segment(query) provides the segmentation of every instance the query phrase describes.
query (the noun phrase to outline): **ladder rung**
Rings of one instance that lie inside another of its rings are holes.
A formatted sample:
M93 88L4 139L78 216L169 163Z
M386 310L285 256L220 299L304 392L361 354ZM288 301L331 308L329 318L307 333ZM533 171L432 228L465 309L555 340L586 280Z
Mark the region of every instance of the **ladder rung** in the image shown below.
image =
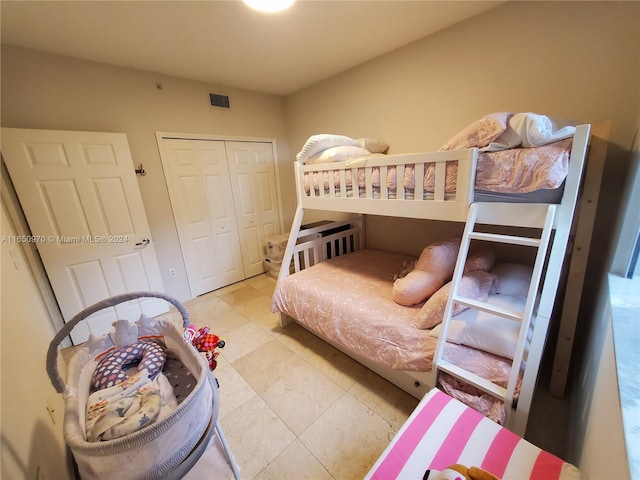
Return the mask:
M466 382L501 400L506 400L506 389L455 365L441 359L437 368L457 378Z
M538 247L540 243L540 239L536 238L524 237L508 235L477 232L469 232L469 238L500 243L511 244L535 247Z
M456 295L453 300L454 302L474 309L483 311L487 313L494 314L507 319L519 322L521 322L523 318L523 313L515 310L507 309L494 305L485 302L481 302L467 297L460 297Z

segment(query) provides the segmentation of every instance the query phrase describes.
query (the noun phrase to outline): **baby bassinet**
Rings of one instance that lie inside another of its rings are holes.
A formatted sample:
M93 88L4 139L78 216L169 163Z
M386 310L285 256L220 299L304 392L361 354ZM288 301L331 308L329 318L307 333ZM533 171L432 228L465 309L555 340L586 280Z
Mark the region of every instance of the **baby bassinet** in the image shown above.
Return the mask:
M185 392L184 398L179 399L177 407L161 419L137 431L111 440L99 441L87 441L85 418L91 380L97 364L97 358L114 347L111 336L93 337L77 349L66 368L66 382L60 375L58 365L60 343L80 321L101 310L129 301L147 297L163 299L175 306L181 315L184 329L190 325L188 313L182 304L174 298L158 292L133 292L108 298L83 310L64 325L51 342L47 355L47 371L53 386L65 397L65 410L63 432L65 440L77 465L77 472L82 479L141 479L182 478L202 455L214 431L218 434L235 477L239 478L238 469L218 422L218 383L201 354L191 344L186 342L178 324L166 318L150 319L142 314L137 323L139 339L152 338L163 343L177 368L172 369L170 385Z

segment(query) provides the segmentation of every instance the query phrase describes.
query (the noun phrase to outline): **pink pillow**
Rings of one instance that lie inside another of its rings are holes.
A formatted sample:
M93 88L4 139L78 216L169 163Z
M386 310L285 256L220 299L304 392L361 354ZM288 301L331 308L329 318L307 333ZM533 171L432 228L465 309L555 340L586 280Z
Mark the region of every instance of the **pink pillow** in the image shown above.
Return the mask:
M403 277L398 279L394 282L392 296L393 300L400 305L409 306L415 305L427 299L452 277L458 253L460 240L456 239L432 243L423 250L413 270Z
M481 148L486 146L499 137L507 128L507 123L512 114L507 112L498 112L487 115L467 126L453 137L440 148L440 151L464 149L475 147Z
M468 298L480 301L487 301L490 293L495 293L497 286L497 277L489 273L478 270L465 274L461 279L458 290L458 295ZM443 318L447 301L449 297L452 282L449 282L441 288L429 298L418 314L417 318L411 324L420 329L430 329L441 323ZM468 307L455 303L453 307L452 317L463 311Z
M484 242L478 243L471 243L463 272L463 275L476 270L487 272L493 268L496 259L495 248L492 244Z

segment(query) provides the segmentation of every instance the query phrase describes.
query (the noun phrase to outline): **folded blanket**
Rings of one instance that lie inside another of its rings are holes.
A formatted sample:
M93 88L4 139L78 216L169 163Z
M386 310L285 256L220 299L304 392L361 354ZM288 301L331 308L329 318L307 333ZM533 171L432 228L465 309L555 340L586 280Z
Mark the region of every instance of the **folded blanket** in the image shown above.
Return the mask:
M86 432L88 441L94 441L109 440L133 433L154 422L158 421L177 406L171 385L161 373L155 380L149 379L149 372L145 368L135 373L124 382L111 387L99 390L90 395L87 402L86 421Z
M480 149L481 152L491 152L520 147L528 148L541 146L571 137L575 134L575 127L539 114L527 112L515 114L509 118L505 131L498 137L488 145Z
M304 164L310 157L330 148L340 146L346 146L359 147L359 143L358 140L342 135L328 134L318 134L310 137L301 150L296 156L297 161Z

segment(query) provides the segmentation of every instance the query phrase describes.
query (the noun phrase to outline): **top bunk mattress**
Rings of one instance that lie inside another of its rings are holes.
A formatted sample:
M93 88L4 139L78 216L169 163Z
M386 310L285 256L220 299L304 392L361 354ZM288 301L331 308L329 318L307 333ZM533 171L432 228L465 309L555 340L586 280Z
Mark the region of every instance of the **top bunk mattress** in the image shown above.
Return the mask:
M446 195L453 197L459 187L476 191L476 201L492 201L546 203L560 203L563 192L563 185L569 171L569 161L576 128L563 121L530 112L523 113L497 112L485 116L463 128L440 148L439 152L461 152L468 149L478 150L477 162L469 178L475 180L469 185L458 185L458 161L446 161L446 178L442 187ZM410 161L403 161L403 155L387 155L390 145L371 139L355 139L341 135L320 134L309 138L296 158L299 164L309 167L300 180L306 196L315 197L333 196L334 191L342 197L424 200L432 200L437 180L436 168L428 154L423 154L425 163L418 168ZM373 195L368 195L366 189L373 189ZM386 157L390 162L377 162Z
M515 201L535 203L559 203L562 197L563 184L568 172L572 139L565 139L547 145L530 148L517 148L494 152L483 152L478 155L474 185L477 201ZM353 186L355 182L358 192L364 192L369 181L374 191L374 195L379 198L382 182L386 183L387 198L396 198L398 190L398 170L394 165L382 170L378 167L373 166L368 180L365 168L371 160L386 158L378 153L373 155L351 158L344 164L342 169L337 169L335 164L327 164L326 170L322 168L322 164L314 164L314 172L306 173L304 177L304 194L316 196L319 191L329 192L332 188L339 193L344 185L349 196L356 196ZM403 165L401 176L404 198L413 199L416 181L414 164ZM423 199L429 199L433 195L435 182L435 164L425 164L422 178L423 190ZM454 161L446 162L445 194L452 195L457 191L458 162ZM341 170L344 171L344 183L341 180Z

